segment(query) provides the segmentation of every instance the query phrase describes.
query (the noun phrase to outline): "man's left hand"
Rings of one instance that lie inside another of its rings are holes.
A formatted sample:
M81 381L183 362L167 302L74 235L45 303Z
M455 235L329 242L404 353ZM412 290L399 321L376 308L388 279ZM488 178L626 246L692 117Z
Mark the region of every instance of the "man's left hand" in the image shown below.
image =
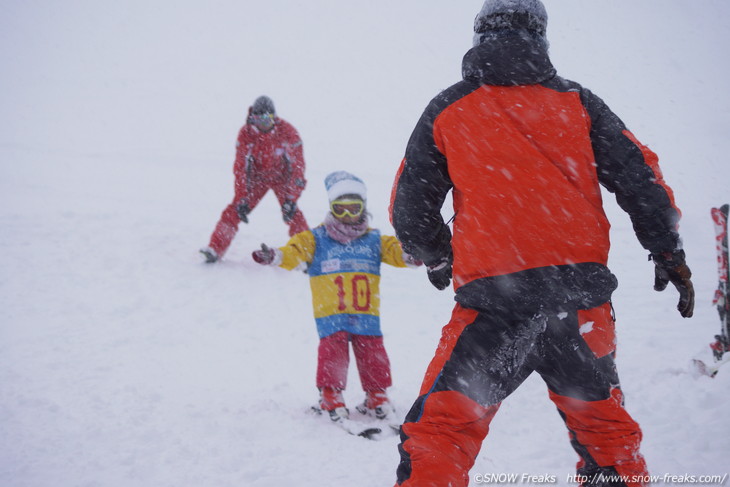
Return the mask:
M655 280L654 289L657 291L663 291L671 281L680 294L680 298L677 308L682 316L686 318L692 317L694 306L694 291L691 279L691 271L685 261L685 254L683 250L679 250L672 252L666 252L655 254L651 254L651 258L654 262L655 266Z
M285 223L291 222L295 215L297 211L297 206L295 201L287 200L282 204L281 208L283 219Z

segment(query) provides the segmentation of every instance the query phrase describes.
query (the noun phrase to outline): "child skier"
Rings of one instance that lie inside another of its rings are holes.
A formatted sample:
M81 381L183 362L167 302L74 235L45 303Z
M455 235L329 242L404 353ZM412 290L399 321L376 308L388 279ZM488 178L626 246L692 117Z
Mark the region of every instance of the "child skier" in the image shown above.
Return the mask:
M307 263L317 330L320 337L316 383L320 393L319 408L327 413L334 422L349 416L342 393L346 386L349 357L349 345L351 341L362 386L366 394L364 402L357 406L358 411L382 419L390 418L394 410L385 391L392 383L389 360L383 342L379 317L380 292L379 287L381 261L396 267L416 267L422 264L403 252L400 242L393 236L381 236L379 231L368 226L368 214L366 210L366 188L362 180L344 171L337 171L324 179L331 208L323 223L311 230L307 230L293 236L285 246L275 249L262 244L261 249L252 253L253 260L262 265L277 265L289 271Z

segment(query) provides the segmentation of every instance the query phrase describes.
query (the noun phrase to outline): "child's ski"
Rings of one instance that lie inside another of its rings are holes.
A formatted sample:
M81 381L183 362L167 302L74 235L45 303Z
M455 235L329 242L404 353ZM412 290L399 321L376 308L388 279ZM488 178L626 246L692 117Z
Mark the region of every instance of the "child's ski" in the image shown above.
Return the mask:
M692 360L694 369L701 374L714 377L717 373L720 366L730 361L730 333L730 298L729 294L730 288L728 283L730 272L730 260L728 256L728 215L729 205L725 204L718 208L712 208L711 213L715 228L718 270L718 277L719 281L713 302L717 307L721 323L721 333L715 337L715 341L709 345L711 353L703 352Z
M379 439L382 432L381 428L363 424L348 418L341 418L333 422L334 424L343 429L349 434L373 440Z
M398 430L398 426L379 421L375 421L367 422L341 416L336 419L332 419L329 414L325 414L318 406L312 406L310 411L315 414L320 415L332 424L352 435L361 437L372 440L381 440L396 435Z

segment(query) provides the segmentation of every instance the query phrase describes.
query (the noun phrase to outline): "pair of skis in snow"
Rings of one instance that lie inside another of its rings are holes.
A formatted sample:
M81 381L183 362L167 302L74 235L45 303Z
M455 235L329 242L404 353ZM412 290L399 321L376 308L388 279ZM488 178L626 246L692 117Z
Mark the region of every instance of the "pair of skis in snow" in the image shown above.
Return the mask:
M725 204L719 208L712 208L711 213L715 228L719 284L713 302L717 307L721 323L721 331L714 342L700 352L691 362L695 373L714 377L722 365L730 362L730 313L729 279L730 271L730 260L728 256L728 215L729 205Z
M398 434L401 425L391 417L380 419L359 412L355 412L348 418L341 417L334 421L330 419L330 416L314 405L310 410L311 413L319 416L333 426L341 429L351 435L377 441L392 437Z

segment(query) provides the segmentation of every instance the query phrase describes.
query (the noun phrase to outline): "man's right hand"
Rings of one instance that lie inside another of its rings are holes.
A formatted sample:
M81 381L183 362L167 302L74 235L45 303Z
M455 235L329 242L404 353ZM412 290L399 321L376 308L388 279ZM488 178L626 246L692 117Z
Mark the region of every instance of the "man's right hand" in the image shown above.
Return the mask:
M238 204L236 208L237 213L241 221L248 224L248 215L251 211L248 204L245 200L241 200Z
M427 275L431 284L439 290L445 289L450 283L452 276L452 264L450 256L443 258L437 262L427 266Z

